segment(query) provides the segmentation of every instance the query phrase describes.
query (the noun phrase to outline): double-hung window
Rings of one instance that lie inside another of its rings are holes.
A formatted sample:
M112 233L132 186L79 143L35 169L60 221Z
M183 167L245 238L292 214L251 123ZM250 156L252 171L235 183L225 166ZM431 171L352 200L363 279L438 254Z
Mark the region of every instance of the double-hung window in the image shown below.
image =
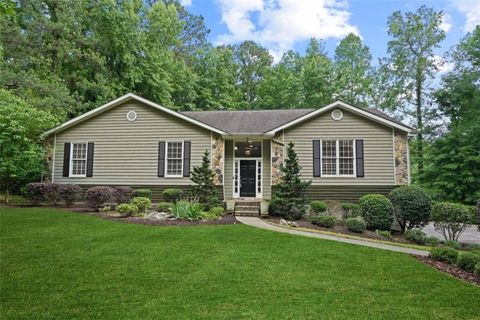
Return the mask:
M322 150L321 154L322 156L321 160L322 166L322 175L327 176L354 176L355 160L354 139L337 139L335 140L322 140Z
M71 170L70 177L86 177L87 163L87 143L71 143L71 164L70 166Z
M183 173L183 141L169 141L167 143L166 162L166 166L167 170L166 172L166 176L175 177L181 177Z

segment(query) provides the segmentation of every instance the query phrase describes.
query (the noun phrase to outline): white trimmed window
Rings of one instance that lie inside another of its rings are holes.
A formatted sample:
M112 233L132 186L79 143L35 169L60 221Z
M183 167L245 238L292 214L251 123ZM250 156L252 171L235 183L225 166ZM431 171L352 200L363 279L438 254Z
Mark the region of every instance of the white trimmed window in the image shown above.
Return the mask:
M166 163L167 172L166 170L166 176L175 177L181 177L183 173L183 141L173 141L171 142L167 142Z
M86 177L87 159L87 143L71 143L71 162L70 166L71 170L70 175L72 177Z
M322 176L354 176L355 160L354 139L344 139L338 140L322 140L322 157L321 161L322 165Z

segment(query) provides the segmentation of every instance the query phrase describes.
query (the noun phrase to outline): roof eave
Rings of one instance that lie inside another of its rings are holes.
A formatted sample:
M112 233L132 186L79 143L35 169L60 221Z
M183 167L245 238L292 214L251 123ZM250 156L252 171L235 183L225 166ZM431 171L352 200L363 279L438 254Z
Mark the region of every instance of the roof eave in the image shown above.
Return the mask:
M317 115L327 111L335 107L339 106L343 107L352 112L358 114L365 116L365 117L388 126L410 133L416 131L408 126L399 124L372 113L355 107L341 101L336 101L326 106L309 113L294 120L286 123L267 132L269 134L273 134L278 131L282 130L307 120Z

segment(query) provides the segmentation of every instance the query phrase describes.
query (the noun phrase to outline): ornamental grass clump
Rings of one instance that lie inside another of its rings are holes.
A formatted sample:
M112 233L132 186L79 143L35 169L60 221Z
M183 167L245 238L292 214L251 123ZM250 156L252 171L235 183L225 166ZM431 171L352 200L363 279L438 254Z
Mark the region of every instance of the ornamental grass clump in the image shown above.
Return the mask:
M194 200L179 200L171 205L171 212L173 216L177 219L194 221L199 220L202 216L203 207L198 201Z

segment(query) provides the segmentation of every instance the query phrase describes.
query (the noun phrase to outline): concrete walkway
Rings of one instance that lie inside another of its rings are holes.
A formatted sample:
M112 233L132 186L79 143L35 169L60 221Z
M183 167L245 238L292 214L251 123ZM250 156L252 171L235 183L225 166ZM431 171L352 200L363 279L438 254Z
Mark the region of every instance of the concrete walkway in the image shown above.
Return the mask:
M346 243L359 245L369 247L386 250L405 253L416 255L424 256L428 256L429 252L427 251L391 245L361 240L353 239L346 238L323 234L299 230L292 229L273 225L262 220L256 217L247 217L237 216L236 219L242 223L251 226L267 230L309 237L336 241Z

